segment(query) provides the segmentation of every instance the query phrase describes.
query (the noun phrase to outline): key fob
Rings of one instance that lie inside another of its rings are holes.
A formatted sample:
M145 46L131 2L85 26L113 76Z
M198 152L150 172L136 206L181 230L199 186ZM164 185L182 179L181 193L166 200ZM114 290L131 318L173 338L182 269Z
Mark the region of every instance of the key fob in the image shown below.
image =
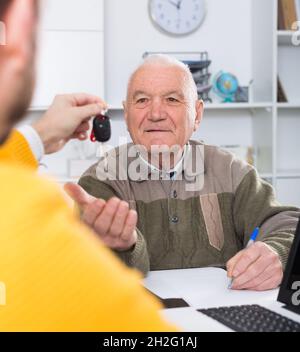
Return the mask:
M99 142L106 142L110 140L111 136L111 129L110 118L106 115L98 115L94 118L93 123L93 128L91 136L91 141L94 142L98 141Z

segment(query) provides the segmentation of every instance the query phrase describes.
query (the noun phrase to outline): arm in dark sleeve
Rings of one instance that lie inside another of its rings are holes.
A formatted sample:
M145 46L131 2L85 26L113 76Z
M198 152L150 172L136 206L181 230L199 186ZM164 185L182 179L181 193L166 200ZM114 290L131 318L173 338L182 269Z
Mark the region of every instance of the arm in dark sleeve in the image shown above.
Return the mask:
M290 249L293 239L300 213L298 208L290 206L283 206L276 200L273 187L259 177L255 169L251 169L243 178L237 188L235 194L234 207L233 211L236 230L245 247L255 227L260 227L260 234L257 240L264 242L277 252L284 268L285 267Z

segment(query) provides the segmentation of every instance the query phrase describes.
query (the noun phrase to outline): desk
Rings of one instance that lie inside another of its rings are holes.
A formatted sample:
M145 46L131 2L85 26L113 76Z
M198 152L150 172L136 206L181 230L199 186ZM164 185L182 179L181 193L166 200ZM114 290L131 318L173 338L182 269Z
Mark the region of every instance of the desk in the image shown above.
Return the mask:
M296 321L300 323L300 316L296 314L283 309L281 303L277 302L278 289L270 291L261 292L247 291L236 291L228 289L229 280L225 270L217 268L199 268L195 269L157 271L150 272L148 276L144 281L144 286L152 292L163 299L170 298L183 298L191 307L183 308L164 309L162 313L169 321L174 323L184 331L189 332L222 331L232 331L232 330L203 314L196 311L196 309L249 304L258 304Z

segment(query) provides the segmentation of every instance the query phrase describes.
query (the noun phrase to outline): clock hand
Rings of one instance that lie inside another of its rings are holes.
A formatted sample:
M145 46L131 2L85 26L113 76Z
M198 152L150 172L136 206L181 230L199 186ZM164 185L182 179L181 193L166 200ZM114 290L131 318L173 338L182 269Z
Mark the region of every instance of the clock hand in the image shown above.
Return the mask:
M182 9L181 8L181 5L183 0L179 0L177 6L178 10Z
M178 4L173 2L174 1L169 0L167 1L178 9Z

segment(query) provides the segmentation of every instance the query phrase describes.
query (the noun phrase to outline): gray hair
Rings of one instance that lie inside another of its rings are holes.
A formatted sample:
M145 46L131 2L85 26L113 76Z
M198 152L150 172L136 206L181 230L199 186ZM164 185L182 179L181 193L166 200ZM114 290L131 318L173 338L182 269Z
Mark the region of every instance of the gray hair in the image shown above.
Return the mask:
M146 57L143 62L139 65L131 75L128 82L127 91L128 92L134 77L137 72L141 69L147 66L155 66L176 67L182 70L185 75L185 79L186 87L189 91L189 96L190 100L194 103L198 100L198 94L196 85L189 67L182 62L175 58L169 55L163 54L153 54Z

